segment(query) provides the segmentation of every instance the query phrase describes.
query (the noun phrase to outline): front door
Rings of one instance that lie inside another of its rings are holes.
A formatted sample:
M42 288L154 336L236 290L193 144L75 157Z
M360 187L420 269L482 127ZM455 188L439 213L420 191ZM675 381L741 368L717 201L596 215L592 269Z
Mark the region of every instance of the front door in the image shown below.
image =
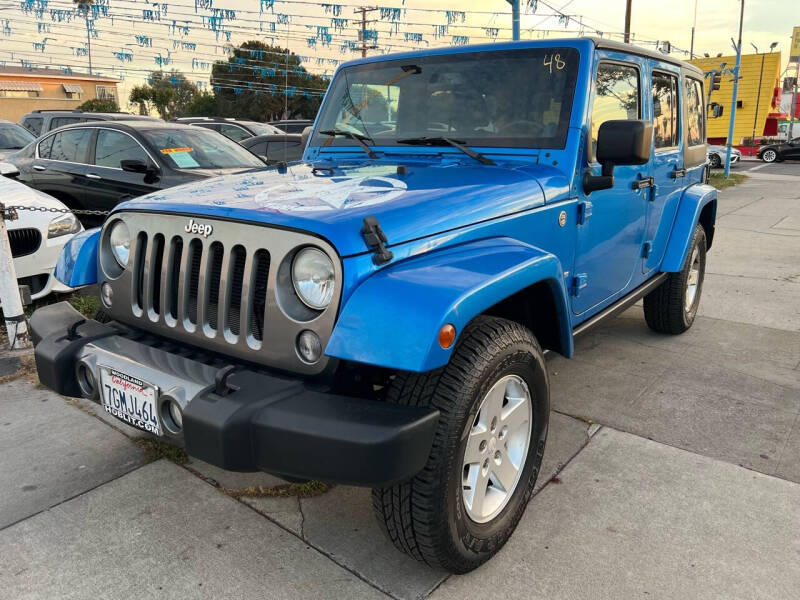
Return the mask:
M652 71L649 96L653 118L653 167L654 187L651 192L647 208L647 227L643 251L643 271L648 272L659 266L665 250L674 217L684 188L686 177L684 162L681 110L680 71L676 66L674 71L666 71L667 66L662 63Z
M634 189L635 182L650 178L650 164L639 166L616 166L614 170L614 185L611 189L596 191L581 198L575 264L572 276L572 311L579 315L616 297L627 289L639 267L645 226L646 205L649 197L649 188ZM590 158L589 167L594 174L600 175L601 167L594 157L599 126L607 120L641 119L643 114L642 93L646 60L612 52L603 52L597 67L590 130Z
M139 160L152 165L152 160L137 140L127 133L115 129L98 128L90 160L92 165L87 173L86 207L97 210L110 210L122 201L160 189L155 181L150 181L146 174L123 171L120 164L122 160L130 159Z

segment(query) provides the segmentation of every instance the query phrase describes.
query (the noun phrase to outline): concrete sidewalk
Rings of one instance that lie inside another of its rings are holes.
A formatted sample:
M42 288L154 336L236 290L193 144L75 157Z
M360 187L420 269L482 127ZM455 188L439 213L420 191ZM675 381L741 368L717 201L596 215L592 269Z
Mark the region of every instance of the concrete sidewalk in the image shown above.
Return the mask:
M20 380L0 387L0 599L37 598L480 598L498 595L508 598L796 598L800 583L800 301L800 195L795 181L771 181L758 177L720 194L717 235L711 250L699 316L692 330L681 336L661 336L648 331L639 306L579 339L574 360L550 359L553 413L539 490L511 541L495 559L468 576L450 577L401 555L380 533L372 515L368 490L339 486L317 497L246 497L238 492L253 486L271 487L282 482L264 474L231 474L193 460L184 468L163 460L150 464L130 437L136 432L94 411L94 405L68 401Z

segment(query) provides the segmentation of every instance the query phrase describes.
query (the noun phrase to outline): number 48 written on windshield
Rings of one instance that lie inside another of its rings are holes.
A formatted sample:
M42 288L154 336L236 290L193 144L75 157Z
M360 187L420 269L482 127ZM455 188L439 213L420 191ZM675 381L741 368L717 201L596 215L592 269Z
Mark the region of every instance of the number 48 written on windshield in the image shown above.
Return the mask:
M561 59L560 54L556 53L557 54L545 55L543 61L543 65L549 67L549 71L552 75L554 65L557 70L563 70L567 64Z

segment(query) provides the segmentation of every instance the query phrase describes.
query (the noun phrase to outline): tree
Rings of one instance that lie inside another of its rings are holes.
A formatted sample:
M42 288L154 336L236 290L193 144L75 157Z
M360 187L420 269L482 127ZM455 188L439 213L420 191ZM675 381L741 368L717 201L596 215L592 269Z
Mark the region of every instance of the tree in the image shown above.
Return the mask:
M168 120L176 117L182 114L198 93L197 87L192 83L180 72L175 69L169 72L155 71L151 73L147 84L137 85L132 88L129 97L129 102L138 106L139 114L148 114L151 109L155 109L163 119Z
M82 110L88 112L119 112L119 107L115 100L95 98L84 102L77 107L78 110Z
M219 108L216 96L212 93L207 91L200 91L194 98L184 109L180 116L190 117L193 116L221 116L222 114Z
M313 118L320 106L323 92L328 88L328 81L305 70L298 56L281 47L268 45L258 41L249 41L234 49L226 62L218 61L213 65L211 81L217 101L218 112L226 116L265 121L277 118Z

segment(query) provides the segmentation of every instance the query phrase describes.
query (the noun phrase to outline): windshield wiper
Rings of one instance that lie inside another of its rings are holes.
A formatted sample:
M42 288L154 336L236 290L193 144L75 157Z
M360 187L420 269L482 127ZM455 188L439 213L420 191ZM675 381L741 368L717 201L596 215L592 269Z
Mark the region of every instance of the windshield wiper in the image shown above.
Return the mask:
M325 130L319 131L320 134L337 137L346 137L355 141L362 147L369 157L375 159L379 158L378 155L364 142L367 140L374 144L374 140L368 136L344 130L336 129L332 129L330 130Z
M465 141L452 139L447 137L433 137L424 136L420 137L399 139L395 141L400 144L419 145L423 146L448 145L453 146L467 155L483 164L493 166L497 165L494 161L466 146Z

